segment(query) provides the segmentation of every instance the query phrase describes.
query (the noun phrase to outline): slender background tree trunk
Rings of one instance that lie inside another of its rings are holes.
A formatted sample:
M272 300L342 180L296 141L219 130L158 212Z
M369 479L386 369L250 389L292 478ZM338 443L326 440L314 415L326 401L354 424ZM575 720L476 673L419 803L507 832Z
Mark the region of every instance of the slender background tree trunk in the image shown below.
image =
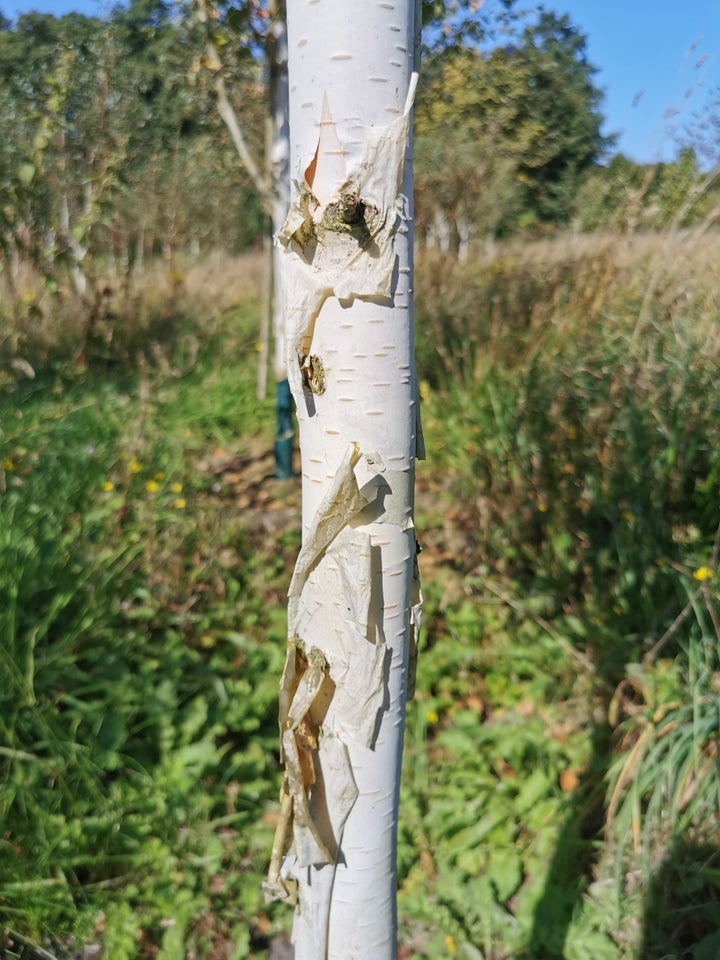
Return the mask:
M267 48L269 71L271 135L268 153L273 189L272 212L272 237L279 232L287 215L290 202L290 160L288 106L288 63L286 11L286 0L271 0L269 7L271 19ZM290 392L287 375L284 327L285 309L283 299L284 295L281 274L281 248L273 244L271 268L272 281L271 288L273 337L274 343L273 362L276 402L275 472L277 477L284 478L292 476L292 456L294 433Z
M414 0L368 4L360 0L288 0L291 166L297 194L281 239L285 247L283 262L289 378L297 408L302 459L303 543L289 592L288 657L281 687L280 720L285 775L282 810L291 823L291 847L278 865L286 845L281 824L268 879L270 892L298 900L293 936L297 960L396 960L396 843L399 785L407 683L418 603L413 522L414 463L418 444L418 411L413 349L412 290L411 168L408 132L416 75L416 20Z

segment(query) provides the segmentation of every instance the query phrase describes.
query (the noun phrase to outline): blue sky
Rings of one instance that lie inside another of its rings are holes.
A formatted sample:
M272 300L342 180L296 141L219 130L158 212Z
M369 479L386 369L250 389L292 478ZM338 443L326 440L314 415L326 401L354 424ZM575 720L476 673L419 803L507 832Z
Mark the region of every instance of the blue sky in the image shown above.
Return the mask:
M557 0L547 6L568 14L588 37L588 58L599 70L595 81L605 92L603 111L608 119L605 132L620 132L619 148L634 159L645 162L672 158L674 138L690 125L713 92L720 98L720 0Z
M618 133L618 149L639 162L671 159L676 154L676 143L713 92L720 94L720 0L546 0L546 7L568 15L587 37L589 59L598 69L596 83L606 92L602 110L607 118L605 133ZM0 11L9 16L32 9L59 15L70 10L98 15L111 9L111 0L0 0Z

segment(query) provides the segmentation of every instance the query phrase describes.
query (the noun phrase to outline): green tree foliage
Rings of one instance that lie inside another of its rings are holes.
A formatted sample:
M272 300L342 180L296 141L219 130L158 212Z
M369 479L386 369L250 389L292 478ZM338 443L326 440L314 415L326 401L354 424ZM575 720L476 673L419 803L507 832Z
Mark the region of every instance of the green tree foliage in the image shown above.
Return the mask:
M617 155L604 167L596 167L587 174L574 200L573 224L576 229L586 232L602 230L619 230L627 234L640 230L670 230L683 227L707 227L716 222L720 213L717 168L706 174L700 169L697 156L692 147L683 148L675 161L643 165L635 163L622 155Z
M624 232L631 232L639 225L644 214L644 203L647 192L656 175L656 166L643 167L619 153L605 167L597 166L587 174L575 198L573 223L577 229L588 232L605 229L618 229Z
M514 127L523 85L521 76L512 69L501 53L484 56L477 51L462 49L443 56L431 66L430 79L422 93L418 107L416 150L418 208L421 230L430 218L437 219L437 209L456 223L459 218L469 218L482 233L494 233L506 225L520 201L517 179L517 161L527 132L516 129L516 139L508 139L507 132Z
M20 256L28 259L56 284L65 266L78 273L90 299L98 261L110 259L125 270L146 251L196 249L214 242L234 250L251 242L261 227L253 186L230 161L231 149L216 112L208 82L197 62L203 43L189 8L160 0L132 0L127 7L117 7L107 20L74 15L58 18L33 12L0 29L0 119L4 134L0 148L0 183L4 191L0 221L5 264ZM265 94L259 70L247 69L238 87L239 110L252 118Z
M427 63L427 78L418 109L417 161L421 219L429 220L439 207L450 220L470 219L480 233L505 233L519 226L567 223L573 198L584 172L602 156L611 142L601 134L600 91L594 84L594 69L587 60L585 38L566 17L546 12L533 19L508 42L494 48L468 47L446 49Z
M422 0L423 44L427 53L436 53L440 51L465 47L486 40L488 36L512 22L515 15L515 0L501 0L485 8L484 0Z
M566 222L571 210L573 196L583 173L606 152L613 141L601 134L602 116L599 109L603 94L594 84L595 69L587 60L586 39L572 24L568 17L544 12L536 23L526 28L518 53L508 50L508 57L519 56L527 78L527 87L520 115L521 124L535 124L535 136L530 138L519 164L519 174L526 191L529 207L541 221Z
M269 79L263 55L272 25L272 5L263 0L204 0L205 22L201 24L195 4L161 0L135 0L115 7L107 18L31 14L0 22L0 248L6 283L14 283L13 264L24 258L40 270L54 290L72 273L91 305L97 275L109 266L126 275L151 255L163 252L169 262L179 250L240 249L257 240L264 226L262 184L244 170L218 112L216 86L220 77L262 178ZM675 162L644 167L620 156L601 166L611 141L601 134L600 94L582 35L566 17L547 12L522 16L510 0L484 6L476 0L424 0L424 77L416 111L416 217L420 235L466 251L470 240L571 226L577 229L645 229L714 222L718 210L717 186L707 180L696 157L706 166L717 125L712 107L698 125L695 151L684 151Z

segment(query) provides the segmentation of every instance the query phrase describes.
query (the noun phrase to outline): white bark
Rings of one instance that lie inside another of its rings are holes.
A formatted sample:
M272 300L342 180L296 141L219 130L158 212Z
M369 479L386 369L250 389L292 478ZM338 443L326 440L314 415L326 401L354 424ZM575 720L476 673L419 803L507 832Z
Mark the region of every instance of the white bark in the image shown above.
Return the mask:
M76 239L71 229L69 204L66 191L61 198L59 217L60 230L72 257L71 268L71 274L75 291L79 297L84 298L87 292L87 277L83 269L83 265L88 248Z
M459 215L456 219L456 228L458 235L458 260L461 262L466 262L468 258L471 239L472 237L472 221L467 217Z
M280 711L282 752L286 767L281 818L267 885L270 894L298 900L293 935L297 960L396 960L396 842L398 797L408 671L419 609L412 510L415 459L419 443L412 319L411 167L407 145L416 53L414 0L368 4L362 0L288 0L291 165L296 181L296 199L282 234L288 371L297 407L302 458L303 543L289 592L288 657L281 686Z
M435 243L439 248L442 253L448 253L450 250L451 236L450 224L445 211L440 208L436 208L433 218L433 235L435 239Z
M290 174L288 104L288 56L285 0L275 0L270 4L271 22L269 29L268 57L270 64L270 90L272 133L269 158L273 188L271 215L273 237L279 232L287 215L290 203ZM280 248L274 245L272 269L272 305L273 333L275 348L273 365L276 380L286 379L283 291L281 279Z

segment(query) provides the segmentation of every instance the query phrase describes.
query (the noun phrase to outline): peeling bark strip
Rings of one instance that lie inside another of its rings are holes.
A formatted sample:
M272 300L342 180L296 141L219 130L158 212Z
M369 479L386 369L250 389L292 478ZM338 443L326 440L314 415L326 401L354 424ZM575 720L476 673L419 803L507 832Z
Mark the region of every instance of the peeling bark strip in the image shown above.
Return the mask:
M396 834L404 714L420 608L413 520L414 459L421 449L413 349L411 168L408 133L416 80L416 0L288 0L291 157L295 195L288 219L278 236L282 251L288 373L298 411L303 481L303 542L289 590L287 658L280 689L281 756L286 768L281 791L281 813L265 888L266 895L297 903L293 933L296 960L396 960Z
M397 231L408 219L408 200L402 191L405 156L410 116L418 75L412 73L403 114L389 126L369 129L358 169L349 176L343 160L345 154L325 96L317 149L302 181L294 181L297 197L277 240L296 255L287 261L285 270L287 307L287 345L299 356L312 335L313 324L324 302L330 295L347 302L357 297L391 300L396 255L393 241ZM328 164L342 182L331 186ZM323 203L322 194L337 197Z

